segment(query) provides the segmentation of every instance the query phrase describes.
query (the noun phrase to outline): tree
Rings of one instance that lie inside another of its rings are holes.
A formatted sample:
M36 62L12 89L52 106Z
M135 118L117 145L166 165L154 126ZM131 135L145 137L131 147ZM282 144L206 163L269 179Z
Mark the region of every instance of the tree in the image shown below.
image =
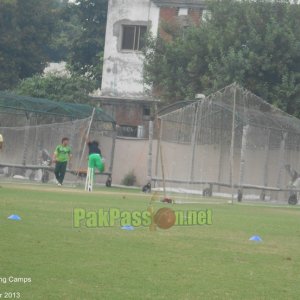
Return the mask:
M66 0L52 0L55 1L56 20L55 29L50 43L47 52L49 57L49 61L54 62L67 61L69 54L71 53L74 41L80 36L83 30L79 19L78 12L77 8L75 4Z
M64 75L60 75L51 73L44 76L40 75L36 75L30 78L25 79L21 81L15 90L17 94L41 98L45 98L50 99L57 101L71 102L80 103L86 103L89 99L89 93L90 93L97 88L96 82L89 79L83 76L79 76L74 74L72 76Z
M51 40L55 25L55 14L52 8L53 2L41 0L0 0L0 89L8 89L15 86L19 80L31 76L36 73L42 72L47 61L47 53L46 49Z
M166 41L161 37L149 41L145 62L145 80L154 86L154 90L163 100L170 102L187 98L193 98L196 93L202 93L209 94L235 81L270 102L292 114L300 116L300 5L280 1L276 2L262 1L242 1L224 0L209 2L208 7L211 12L211 18L205 22L202 22L200 27L193 27L180 34L176 31L173 35L172 41Z
M107 8L107 0L76 0L75 6L82 29L81 34L74 40L68 60L68 64L70 71L95 79L100 82L102 74L102 67L104 48L106 24Z
M16 7L16 2L12 1L5 1L1 0L0 3L0 71L0 89L4 89L14 85L18 80L18 67L16 59L19 49L19 45L17 36L9 33L15 31L16 17L15 13Z

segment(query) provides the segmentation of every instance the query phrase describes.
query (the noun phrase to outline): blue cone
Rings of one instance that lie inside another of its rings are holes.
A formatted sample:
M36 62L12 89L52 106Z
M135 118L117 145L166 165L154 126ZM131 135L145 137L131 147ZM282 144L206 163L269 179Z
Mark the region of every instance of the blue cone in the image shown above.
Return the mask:
M129 230L130 231L134 230L134 227L129 225L127 225L120 228L124 230Z
M256 235L252 236L249 240L251 241L262 242L262 240L260 236Z
M8 219L13 220L20 221L21 219L21 217L17 215L12 215L8 217Z

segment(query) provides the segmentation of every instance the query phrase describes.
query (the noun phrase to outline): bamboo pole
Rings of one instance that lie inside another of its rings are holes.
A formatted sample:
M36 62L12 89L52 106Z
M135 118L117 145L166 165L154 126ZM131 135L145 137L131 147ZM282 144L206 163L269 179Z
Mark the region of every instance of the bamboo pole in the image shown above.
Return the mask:
M81 166L83 159L84 153L85 155L86 145L87 145L85 141L83 148L83 149L79 162L76 174L77 174L76 176L76 180L75 184L76 186L79 176L79 170ZM91 118L87 131L86 136L88 137L90 133L91 128L95 113L96 109L94 106L92 113Z

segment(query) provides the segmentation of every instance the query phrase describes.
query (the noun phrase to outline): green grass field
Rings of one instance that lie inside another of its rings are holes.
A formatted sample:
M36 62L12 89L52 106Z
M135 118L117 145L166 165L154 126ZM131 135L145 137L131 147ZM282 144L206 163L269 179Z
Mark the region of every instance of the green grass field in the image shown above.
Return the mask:
M268 299L300 299L300 207L277 207L219 204L175 205L175 209L213 209L213 225L174 227L168 230L159 230L152 232L146 227L138 228L133 231L121 230L119 226L108 228L73 228L72 215L73 209L78 207L90 210L117 208L124 210L146 210L150 197L139 192L119 189L101 189L92 193L85 193L79 190L65 188L60 190L50 186L32 186L4 184L0 190L0 278L12 276L31 278L31 284L14 283L0 284L0 295L6 292L20 292L22 299ZM256 234L261 235L263 243L249 242L249 237ZM22 217L22 221L13 221L6 218L12 214L17 214ZM158 209L163 204L156 204Z

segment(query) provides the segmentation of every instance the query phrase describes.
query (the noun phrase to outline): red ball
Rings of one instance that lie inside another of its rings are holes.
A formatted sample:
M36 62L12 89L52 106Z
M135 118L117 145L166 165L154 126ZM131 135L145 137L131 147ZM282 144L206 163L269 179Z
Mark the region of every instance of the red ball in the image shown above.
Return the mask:
M157 226L162 229L168 229L175 225L176 220L176 216L174 211L172 209L168 208L161 208L155 213L154 217L154 221Z

